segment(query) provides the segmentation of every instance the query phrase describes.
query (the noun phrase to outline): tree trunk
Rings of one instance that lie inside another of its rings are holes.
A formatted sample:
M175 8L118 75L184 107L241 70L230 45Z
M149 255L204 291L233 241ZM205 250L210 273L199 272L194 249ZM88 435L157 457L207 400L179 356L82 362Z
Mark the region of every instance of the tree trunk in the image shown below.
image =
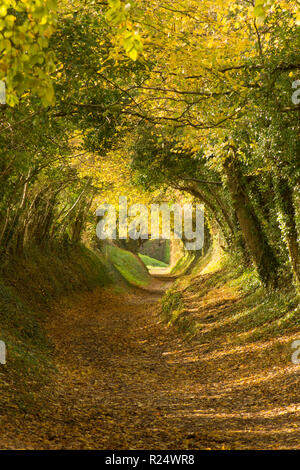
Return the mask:
M259 219L256 215L243 183L243 177L237 163L234 161L233 157L228 156L223 164L224 170L226 174L228 186L236 212L241 229L247 246L251 256L257 268L258 273L262 281L265 286L273 288L277 287L279 275L278 274L279 264L273 251L260 225Z
M277 198L279 209L283 216L284 226L282 227L283 237L286 243L288 250L293 273L297 284L300 285L300 264L299 266L300 259L297 228L296 225L296 214L293 199L293 192L287 180L288 179L280 178L276 181L276 192L278 196Z
M226 245L230 248L232 244L232 239L230 229L229 231L225 220L220 218L219 212L215 206L208 198L199 187L194 184L189 186L173 186L177 189L187 192L193 196L205 205L206 209L208 209L213 216L217 223L220 229L225 241Z

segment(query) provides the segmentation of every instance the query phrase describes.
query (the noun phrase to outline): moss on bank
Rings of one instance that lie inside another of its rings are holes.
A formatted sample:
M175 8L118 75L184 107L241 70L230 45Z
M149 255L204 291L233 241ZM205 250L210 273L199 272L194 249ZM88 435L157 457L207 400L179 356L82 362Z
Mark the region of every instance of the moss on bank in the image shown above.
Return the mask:
M130 252L120 248L113 246L106 246L106 252L109 260L124 278L128 282L133 285L141 287L147 286L150 282L151 278L147 269L145 265L138 256Z
M168 267L168 264L157 259L152 258L146 255L139 254L140 259L141 259L146 266L157 267Z
M54 370L51 358L52 354L52 347L47 338L45 331L45 323L50 313L51 304L69 296L78 291L91 290L98 286L105 286L113 282L107 261L85 247L81 245L64 249L60 247L51 250L46 248L42 249L34 248L28 250L23 258L12 257L2 260L0 275L0 340L5 342L7 353L7 360L5 365L0 365L0 416L16 411L27 413L34 407L42 406L43 400L47 400L46 386Z
M299 297L292 286L282 286L281 290L269 292L263 288L254 269L245 269L239 259L225 254L215 249L199 260L189 274L178 279L162 300L162 313L164 320L189 336L196 336L199 342L210 342L218 337L239 344L280 336L289 332L299 331L300 323Z

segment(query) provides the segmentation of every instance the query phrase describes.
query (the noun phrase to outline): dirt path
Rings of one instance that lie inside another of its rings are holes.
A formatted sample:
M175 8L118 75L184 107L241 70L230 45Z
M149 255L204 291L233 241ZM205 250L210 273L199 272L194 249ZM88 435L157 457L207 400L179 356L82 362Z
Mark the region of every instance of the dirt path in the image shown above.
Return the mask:
M127 294L120 294L107 289L78 295L71 306L62 305L55 313L49 325L49 334L55 346L55 361L59 370L49 391L47 407L39 409L38 416L25 416L17 422L7 426L1 440L2 448L15 449L160 449L299 448L300 409L297 388L287 404L284 393L295 384L295 368L285 369L284 381L277 370L271 370L270 382L265 378L242 367L245 355L240 363L240 356L229 355L216 360L208 344L205 350L193 343L187 344L161 322L158 310L158 303L163 291L171 284L169 279L155 279L150 291L137 289Z

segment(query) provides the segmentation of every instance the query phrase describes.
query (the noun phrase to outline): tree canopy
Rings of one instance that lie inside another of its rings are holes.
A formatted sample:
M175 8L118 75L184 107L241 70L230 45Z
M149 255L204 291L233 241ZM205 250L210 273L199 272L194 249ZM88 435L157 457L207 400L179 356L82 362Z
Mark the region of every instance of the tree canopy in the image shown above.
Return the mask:
M52 243L54 239L77 243L85 232L92 233L95 222L94 211L97 201L106 197L114 201L121 191L148 202L166 197L171 201L179 192L204 203L211 226L222 234L224 249L239 252L245 263L254 263L264 284L273 288L293 274L295 284L299 283L299 106L292 101L300 69L299 1L201 1L107 1L3 0L0 10L0 79L6 83L7 104L0 107L1 163L0 239L3 250L22 251L29 243Z

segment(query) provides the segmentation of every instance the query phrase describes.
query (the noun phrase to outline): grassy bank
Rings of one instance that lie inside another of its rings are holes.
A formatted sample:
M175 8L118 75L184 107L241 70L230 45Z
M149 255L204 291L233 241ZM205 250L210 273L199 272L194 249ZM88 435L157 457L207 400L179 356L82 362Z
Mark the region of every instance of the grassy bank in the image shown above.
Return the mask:
M176 331L176 346L164 353L170 367L179 366L183 379L182 393L185 402L178 410L179 421L188 423L189 429L193 430L187 443L188 449L198 449L204 434L209 433L209 449L294 449L299 447L299 365L295 361L295 341L300 340L300 319L299 298L291 285L282 285L280 290L266 291L262 286L254 269L245 269L239 259L224 255L221 250L214 250L196 264L189 274L177 279L174 286L165 295L162 302L162 315L169 328Z
M12 257L2 260L0 279L0 340L5 342L7 350L7 364L0 366L0 415L16 411L29 412L32 407L43 406L43 400L47 400L47 394L42 393L54 370L51 359L52 348L45 334L44 326L53 303L69 296L78 291L91 290L98 286L105 286L112 283L112 269L105 260L83 246L64 249L31 249L22 257Z
M108 245L106 248L106 253L109 260L126 281L131 284L136 286L143 287L149 284L151 279L148 271L145 265L138 256L130 252L120 248L113 246Z
M137 286L146 286L150 281L150 276L143 262L135 255L119 248L109 246L105 253L91 251L83 245L75 246L48 248L31 248L21 257L8 257L2 260L0 275L0 340L5 342L7 351L7 364L0 366L0 415L16 411L27 413L34 407L43 407L44 400L47 400L47 384L54 371L51 358L52 354L52 347L45 334L45 325L55 302L71 302L73 296L77 293L111 285L115 289L127 289L128 283Z
M155 267L168 267L168 264L157 259L152 258L146 255L139 254L140 259L141 259L146 266Z
M172 289L167 292L162 302L163 315L166 322L177 327L188 336L196 337L198 341L205 343L214 340L220 341L222 337L225 342L229 341L235 344L240 344L270 338L275 338L288 332L296 332L300 330L299 297L291 286L283 286L280 291L268 292L263 288L254 269L245 270L239 260L224 254L221 250L217 249L198 261L188 275L178 279Z

